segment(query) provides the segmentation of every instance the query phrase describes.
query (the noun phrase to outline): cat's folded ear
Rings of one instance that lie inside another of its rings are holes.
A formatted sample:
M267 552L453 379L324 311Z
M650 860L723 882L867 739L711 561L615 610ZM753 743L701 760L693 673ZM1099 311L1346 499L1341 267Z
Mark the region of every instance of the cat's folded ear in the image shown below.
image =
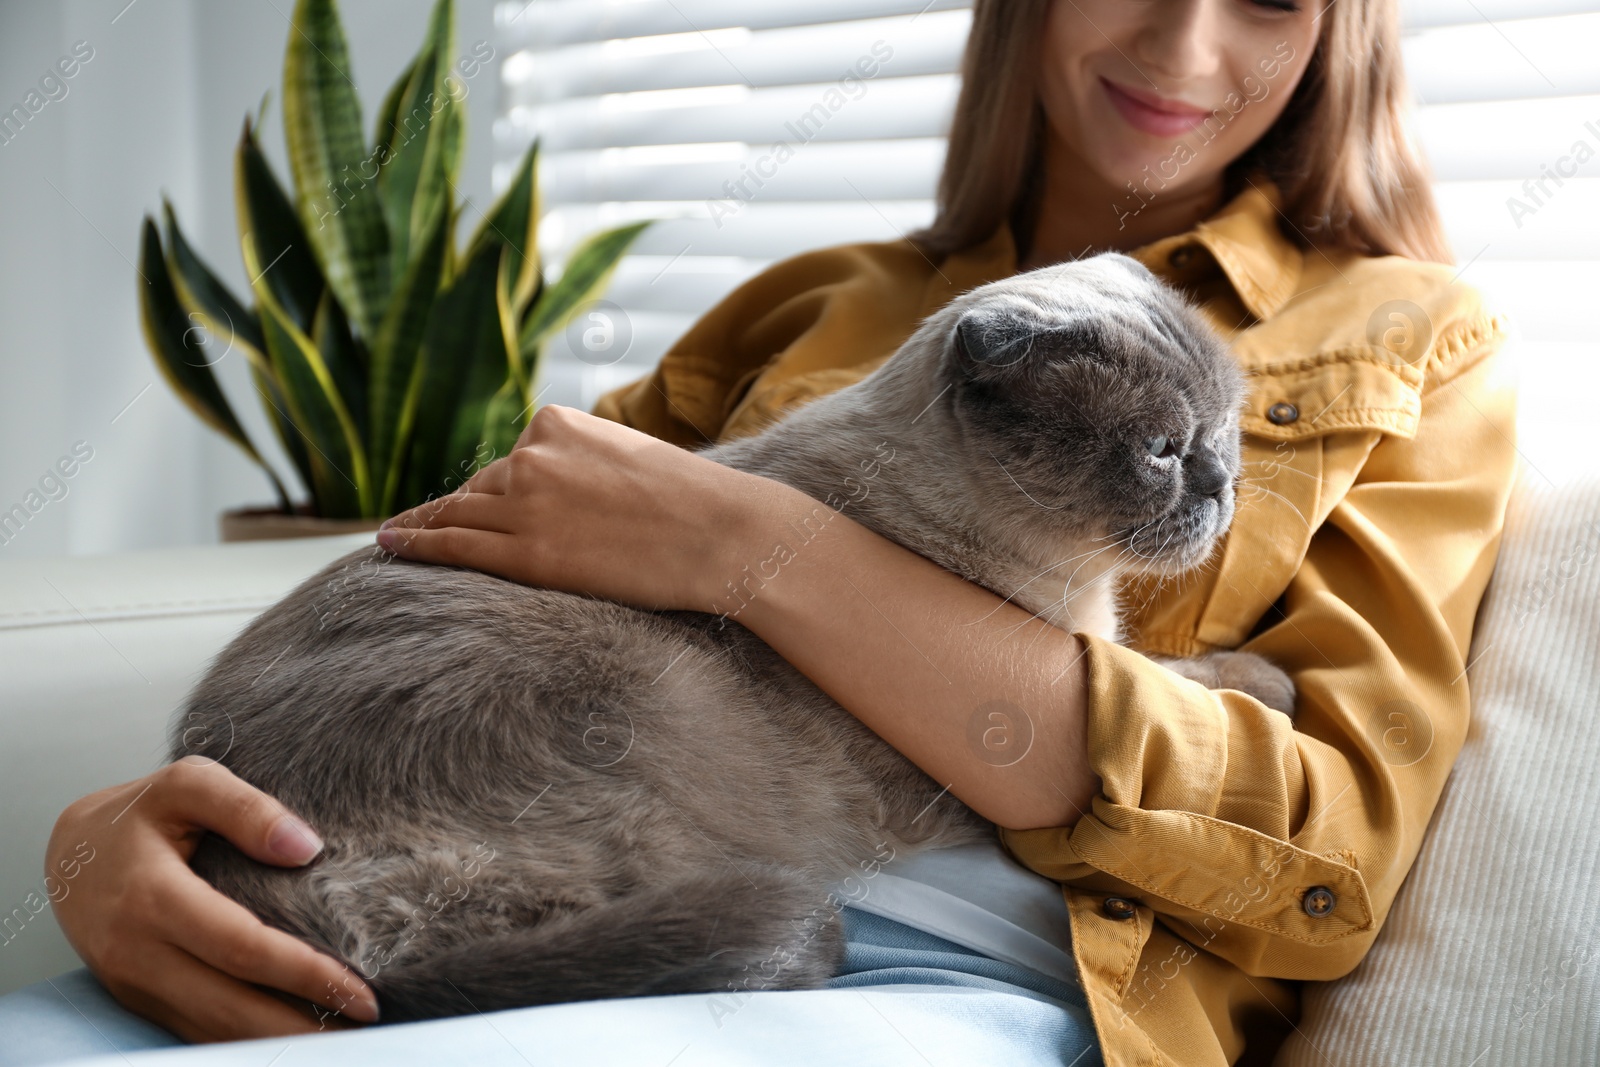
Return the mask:
M1043 391L1051 379L1050 367L1069 355L1079 354L1093 339L1085 334L1085 324L1077 322L1046 327L1003 309L972 309L960 317L949 335L947 355L952 371L951 379L974 398L992 394L1030 395Z
M1026 373L1030 355L1034 355L1036 328L1011 316L969 311L958 319L949 341L950 358L958 380L984 384L998 384L1015 381L1019 376Z

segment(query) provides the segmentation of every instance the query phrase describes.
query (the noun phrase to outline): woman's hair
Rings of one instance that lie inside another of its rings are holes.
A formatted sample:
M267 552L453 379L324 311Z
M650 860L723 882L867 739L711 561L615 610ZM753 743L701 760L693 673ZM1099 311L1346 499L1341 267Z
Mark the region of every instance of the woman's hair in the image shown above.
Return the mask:
M1296 241L1448 263L1453 260L1432 193L1428 168L1407 127L1408 93L1401 61L1398 0L1342 0L1323 9L1319 41L1293 97L1274 125L1224 172L1227 197L1242 189L1245 176L1260 167L1283 193L1282 208ZM972 26L962 64L962 86L951 124L946 160L938 183L936 219L909 237L926 251L940 256L984 242L1009 218L1020 243L1029 241L1037 198L1042 192L1044 116L1038 92L1044 21L1052 0L975 0Z

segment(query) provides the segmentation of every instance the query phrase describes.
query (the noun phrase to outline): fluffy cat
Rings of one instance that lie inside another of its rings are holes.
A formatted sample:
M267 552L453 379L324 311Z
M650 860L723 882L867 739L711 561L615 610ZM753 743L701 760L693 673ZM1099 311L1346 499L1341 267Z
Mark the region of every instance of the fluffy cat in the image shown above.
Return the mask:
M326 851L307 869L265 867L208 835L193 860L202 876L273 924L346 961L370 980L389 1021L607 996L821 986L834 972L842 949L827 887L889 856L973 840L994 831L737 622L738 605L766 579L744 575L714 612L653 612L508 582L473 571L408 563L371 546L334 562L253 621L217 658L174 723L171 755L213 757L306 818L326 840ZM1109 254L1013 276L963 293L925 320L899 351L858 383L808 402L758 434L701 450L711 460L780 480L1065 629L1118 636L1117 579L1135 570L1177 574L1205 561L1232 518L1242 374L1194 310L1130 257ZM1248 689L1288 711L1294 691L1284 674L1249 654L1167 663L1211 685Z

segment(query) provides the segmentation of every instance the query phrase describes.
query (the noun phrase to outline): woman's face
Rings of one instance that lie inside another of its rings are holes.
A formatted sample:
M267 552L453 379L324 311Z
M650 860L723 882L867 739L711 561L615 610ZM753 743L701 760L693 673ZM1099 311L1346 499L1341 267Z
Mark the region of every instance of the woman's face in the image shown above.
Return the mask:
M1052 136L1128 200L1130 210L1160 194L1204 188L1269 129L1288 104L1315 46L1322 0L1051 0L1042 41L1041 98Z

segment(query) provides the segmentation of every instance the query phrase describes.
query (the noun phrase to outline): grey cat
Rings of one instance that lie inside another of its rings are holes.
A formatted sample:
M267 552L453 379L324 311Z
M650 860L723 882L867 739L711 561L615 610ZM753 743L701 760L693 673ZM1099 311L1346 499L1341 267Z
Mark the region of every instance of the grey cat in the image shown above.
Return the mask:
M829 887L890 857L974 840L995 831L738 623L739 608L779 574L745 572L709 612L653 611L506 582L474 571L409 563L371 546L334 562L253 621L216 659L174 724L171 755L215 758L307 819L327 843L308 869L269 868L208 835L193 860L203 877L274 925L345 961L371 981L387 1021L561 1001L678 992L819 987L835 972L843 948ZM1118 637L1117 579L1133 570L1176 574L1202 564L1231 520L1243 383L1235 363L1195 311L1132 258L1109 254L1013 276L963 293L926 319L898 352L858 383L808 402L756 435L700 450L707 458L784 482L1062 628ZM1287 712L1294 690L1283 672L1246 653L1167 663L1213 686L1247 689ZM833 514L820 503L806 529Z

